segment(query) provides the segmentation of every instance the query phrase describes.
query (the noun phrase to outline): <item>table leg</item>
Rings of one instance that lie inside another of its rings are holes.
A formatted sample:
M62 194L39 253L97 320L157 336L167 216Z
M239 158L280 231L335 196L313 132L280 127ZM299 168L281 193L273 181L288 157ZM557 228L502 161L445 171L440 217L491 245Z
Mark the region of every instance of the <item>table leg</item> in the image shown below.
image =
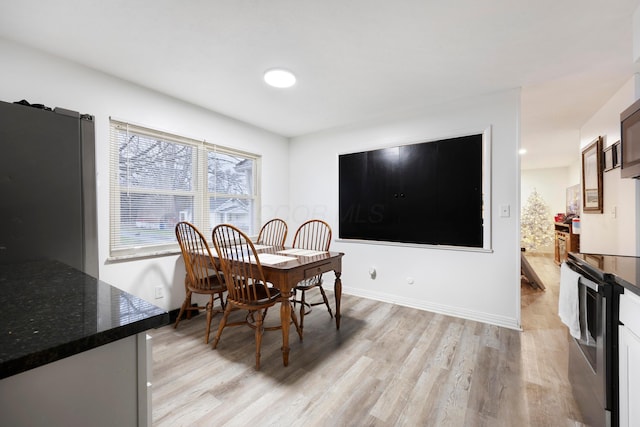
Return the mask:
M341 307L341 303L342 285L340 277L342 272L335 272L336 279L334 285L334 292L336 309L336 313L335 317L336 321L336 328L339 329L340 327L341 313L340 311Z
M289 350L290 352L289 343L289 334L291 314L290 292L282 292L281 297L281 307L280 312L282 332L282 343L283 365L288 367Z

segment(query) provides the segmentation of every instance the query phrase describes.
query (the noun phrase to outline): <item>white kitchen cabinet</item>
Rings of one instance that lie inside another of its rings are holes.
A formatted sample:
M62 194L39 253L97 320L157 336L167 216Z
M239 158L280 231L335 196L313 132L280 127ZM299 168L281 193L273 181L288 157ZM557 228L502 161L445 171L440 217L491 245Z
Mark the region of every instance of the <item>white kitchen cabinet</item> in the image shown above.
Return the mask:
M620 427L640 426L640 382L640 297L627 290L620 298L620 322L623 324L619 326L619 380L620 392L619 396L620 422Z
M0 426L58 427L75 426L110 427L151 427L151 342L147 334L143 332L0 380Z

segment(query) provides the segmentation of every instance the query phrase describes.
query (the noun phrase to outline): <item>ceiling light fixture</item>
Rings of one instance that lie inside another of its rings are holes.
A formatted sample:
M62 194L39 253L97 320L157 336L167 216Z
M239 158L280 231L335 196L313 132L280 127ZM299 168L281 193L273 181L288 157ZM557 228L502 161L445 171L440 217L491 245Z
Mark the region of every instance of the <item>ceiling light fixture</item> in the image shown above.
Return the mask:
M264 79L267 84L273 87L280 88L288 88L292 86L296 83L296 79L295 75L291 72L287 70L283 69L272 69L264 72Z
M522 155L526 154L527 150L525 148L521 148L519 151L519 154Z

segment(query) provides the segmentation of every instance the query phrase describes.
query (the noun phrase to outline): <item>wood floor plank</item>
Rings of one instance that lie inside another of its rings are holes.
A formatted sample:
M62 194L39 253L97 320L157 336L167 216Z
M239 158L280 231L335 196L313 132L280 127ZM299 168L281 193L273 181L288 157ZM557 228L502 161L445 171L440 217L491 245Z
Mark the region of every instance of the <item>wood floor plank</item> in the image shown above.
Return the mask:
M153 337L153 425L157 427L172 426L244 426L248 425L285 426L548 426L581 425L582 419L571 393L567 365L568 333L557 317L557 297L559 285L559 269L548 256L527 255L531 264L545 284L547 291L533 290L527 285L521 285L523 332L343 294L341 329L337 332L334 321L320 305L305 317L304 341L300 342L293 330L290 336L290 362L288 367L282 367L281 331L267 331L263 338L261 370L255 372L255 344L252 330L247 327L227 328L216 350L203 343L205 315L182 321L177 330L170 326L149 332ZM214 336L220 316L215 316L212 327ZM278 319L276 312L268 314Z
M436 425L443 425L454 426L463 425L468 407L471 394L472 379L475 377L474 372L477 367L477 356L480 344L480 337L476 335L474 325L470 324L465 324L461 334L457 345L457 349L449 369L450 374L447 382L449 386L447 390L442 397L441 410Z

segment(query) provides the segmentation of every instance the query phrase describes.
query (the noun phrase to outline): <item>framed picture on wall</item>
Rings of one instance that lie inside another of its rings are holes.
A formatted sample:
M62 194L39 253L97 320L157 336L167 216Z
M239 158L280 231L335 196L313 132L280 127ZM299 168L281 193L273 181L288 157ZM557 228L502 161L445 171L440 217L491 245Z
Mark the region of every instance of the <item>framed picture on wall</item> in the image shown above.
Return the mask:
M603 159L604 163L603 167L605 172L612 170L615 168L620 166L620 157L619 159L620 151L620 141L618 141L603 150Z
M602 152L603 140L600 135L582 151L582 187L583 213L603 213L603 169Z
M567 188L566 193L566 215L580 216L581 203L580 184L575 185Z
M604 172L609 172L607 171L613 170L614 166L613 158L614 154L613 150L613 146L609 146L603 150L603 161L604 163L603 168Z

